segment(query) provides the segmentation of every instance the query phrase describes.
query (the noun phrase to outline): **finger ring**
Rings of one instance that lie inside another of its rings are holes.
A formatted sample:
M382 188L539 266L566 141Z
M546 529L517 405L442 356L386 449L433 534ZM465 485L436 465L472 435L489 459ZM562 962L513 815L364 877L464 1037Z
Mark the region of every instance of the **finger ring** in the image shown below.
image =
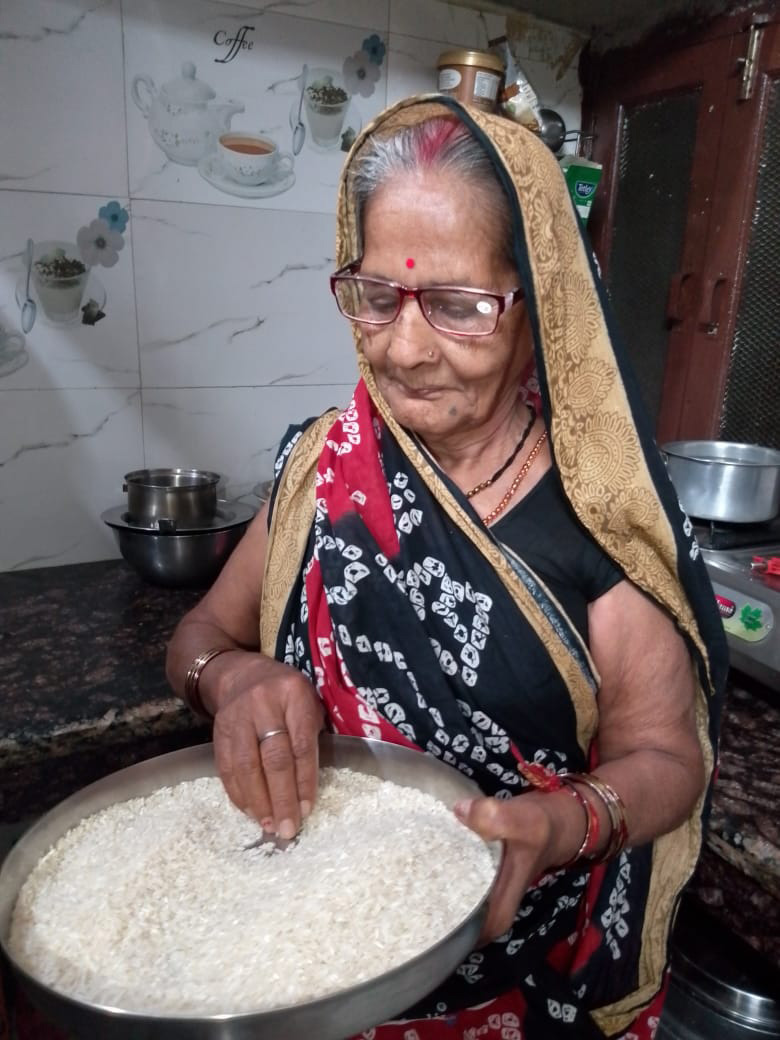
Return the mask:
M274 736L281 734L285 734L288 732L286 728L279 728L266 731L258 735L258 744L262 744L266 740Z

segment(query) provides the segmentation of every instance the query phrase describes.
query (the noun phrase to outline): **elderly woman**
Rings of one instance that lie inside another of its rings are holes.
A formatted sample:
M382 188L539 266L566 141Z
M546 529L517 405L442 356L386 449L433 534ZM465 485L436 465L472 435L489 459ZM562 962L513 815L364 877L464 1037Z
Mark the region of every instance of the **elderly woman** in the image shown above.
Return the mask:
M339 201L338 270L330 280L338 307L353 325L361 377L350 405L289 431L278 456L271 508L260 513L211 590L180 624L168 650L169 681L193 708L213 717L217 766L232 801L281 836L295 835L317 797L317 734L323 728L422 748L474 778L487 796L455 807L463 824L506 848L484 929L484 943L429 1000L370 1033L373 1038L651 1038L662 1002L669 934L680 893L696 862L714 755L718 696L727 663L722 632L705 571L612 338L587 248L555 160L535 136L507 121L441 97L409 98L379 117L358 139L346 164Z

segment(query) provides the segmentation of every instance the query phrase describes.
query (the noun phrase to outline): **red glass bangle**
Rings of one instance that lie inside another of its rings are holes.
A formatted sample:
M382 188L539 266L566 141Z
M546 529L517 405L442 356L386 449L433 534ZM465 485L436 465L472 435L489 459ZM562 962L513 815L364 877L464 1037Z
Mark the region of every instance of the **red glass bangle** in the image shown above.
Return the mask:
M562 789L568 791L580 804L585 815L586 823L586 829L584 838L577 852L568 860L556 868L558 870L567 869L581 859L588 859L598 844L600 826L598 817L589 802L564 775L560 777L563 782Z

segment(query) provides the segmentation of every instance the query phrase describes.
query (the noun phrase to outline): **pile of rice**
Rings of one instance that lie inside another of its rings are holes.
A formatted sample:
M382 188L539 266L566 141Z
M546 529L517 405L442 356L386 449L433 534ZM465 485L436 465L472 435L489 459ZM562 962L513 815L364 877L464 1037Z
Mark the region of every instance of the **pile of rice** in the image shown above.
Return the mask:
M427 949L466 918L486 894L494 875L493 855L481 839L461 825L446 806L426 793L345 769L324 768L316 806L297 844L269 855L260 849L244 849L261 834L258 825L231 805L218 778L200 778L110 806L76 825L40 860L20 891L13 915L9 946L13 955L36 978L72 998L146 1014L171 1013L198 1015L260 1011L311 1001L377 976Z

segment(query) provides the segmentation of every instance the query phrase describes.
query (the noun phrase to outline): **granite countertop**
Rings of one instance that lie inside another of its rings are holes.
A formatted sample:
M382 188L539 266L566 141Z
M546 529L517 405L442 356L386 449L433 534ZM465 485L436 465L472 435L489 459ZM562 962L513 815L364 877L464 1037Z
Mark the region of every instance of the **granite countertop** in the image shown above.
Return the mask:
M210 727L194 717L170 691L164 673L164 648L177 622L202 594L196 591L159 588L143 582L123 560L115 560L0 574L0 819L7 823L41 813L86 784L135 761L210 739ZM730 689L723 720L719 772L705 848L691 891L744 936L780 964L780 819L780 694L763 698L736 677Z
M709 846L726 861L750 876L780 901L780 755L780 707L771 705L739 687L731 687L722 729L719 776L707 840Z
M143 582L123 560L109 561L0 573L0 819L7 823L41 813L83 785L140 759L210 739L210 729L191 714L169 688L164 672L165 646L177 622L202 594L197 591L154 587Z
M733 673L722 723L718 775L705 847L689 891L716 917L735 930L774 964L780 966L780 773L780 694L772 693Z

